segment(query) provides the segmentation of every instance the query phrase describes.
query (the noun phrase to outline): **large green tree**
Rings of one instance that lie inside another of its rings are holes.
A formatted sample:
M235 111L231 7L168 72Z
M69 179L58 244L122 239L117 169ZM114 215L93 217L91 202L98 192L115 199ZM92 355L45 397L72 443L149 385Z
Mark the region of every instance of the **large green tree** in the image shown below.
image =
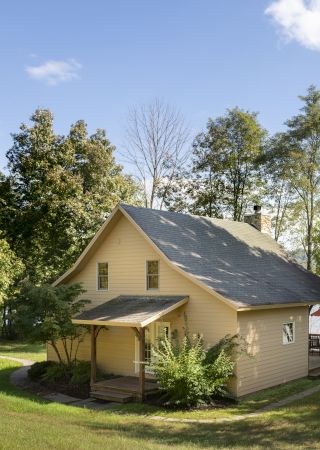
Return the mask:
M7 236L18 256L24 261L30 281L37 283L51 281L70 266L117 202L122 201L133 202L137 193L137 188L133 181L122 173L122 168L114 161L114 148L107 139L104 130L99 130L90 137L87 132L86 124L81 120L71 127L70 133L66 137L55 134L53 127L53 114L48 110L38 110L31 116L31 125L22 124L19 132L13 135L13 147L7 152L9 175L6 182L9 186L10 200L6 201L6 224Z
M12 317L11 305L17 291L17 283L24 273L24 266L21 260L16 255L6 240L0 237L0 296L1 326L2 330L1 335L8 337L12 337L12 326L11 315Z
M174 210L178 205L180 209L203 215L218 217L226 216L238 221L242 219L250 202L257 201L260 195L262 181L259 161L263 151L266 133L257 120L257 114L235 108L227 111L224 116L209 120L206 132L199 134L194 141L192 167L189 174L180 174L172 185L171 191L167 196L166 206Z
M306 265L309 270L313 270L316 237L315 233L320 207L320 91L310 85L306 95L299 97L303 103L300 113L286 122L287 130L274 136L269 153L269 160L278 168L279 180L287 184L295 196L294 213L297 218L295 226L296 230L300 231L301 241L306 257Z

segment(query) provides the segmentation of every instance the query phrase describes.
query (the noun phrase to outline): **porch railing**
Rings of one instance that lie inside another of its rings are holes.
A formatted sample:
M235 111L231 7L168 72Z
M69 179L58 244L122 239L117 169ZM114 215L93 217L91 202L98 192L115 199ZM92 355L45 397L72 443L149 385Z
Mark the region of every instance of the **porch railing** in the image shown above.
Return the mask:
M312 355L319 355L320 357L320 334L316 334L312 333L313 334L309 334L309 354Z

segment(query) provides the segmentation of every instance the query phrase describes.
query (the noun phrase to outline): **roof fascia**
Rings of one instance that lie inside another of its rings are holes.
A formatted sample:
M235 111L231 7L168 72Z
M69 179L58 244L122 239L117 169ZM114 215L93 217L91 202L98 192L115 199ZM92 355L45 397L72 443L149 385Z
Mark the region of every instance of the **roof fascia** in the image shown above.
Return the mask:
M311 301L297 302L282 304L275 304L251 306L239 307L237 311L241 312L270 309L277 309L295 307L305 307L311 305L315 305L320 303L320 298L319 301Z

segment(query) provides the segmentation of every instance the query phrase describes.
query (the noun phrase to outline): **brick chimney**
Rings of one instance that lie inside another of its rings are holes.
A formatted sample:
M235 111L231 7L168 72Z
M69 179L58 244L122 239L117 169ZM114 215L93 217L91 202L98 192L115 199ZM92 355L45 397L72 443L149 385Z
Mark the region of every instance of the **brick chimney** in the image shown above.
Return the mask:
M259 205L255 205L254 208L254 213L249 215L245 215L244 218L244 222L249 224L251 225L263 233L265 233L271 235L271 217L267 215L262 214L261 211L261 206Z

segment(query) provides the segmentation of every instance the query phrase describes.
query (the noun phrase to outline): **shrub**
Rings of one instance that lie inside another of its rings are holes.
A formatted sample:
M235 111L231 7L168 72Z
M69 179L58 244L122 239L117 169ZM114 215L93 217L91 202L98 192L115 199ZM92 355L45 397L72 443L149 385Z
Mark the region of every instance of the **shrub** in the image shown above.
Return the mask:
M68 382L70 379L70 367L63 363L55 363L54 365L50 365L46 370L43 376L42 375L42 380L46 381L63 382Z
M168 403L174 406L181 407L190 407L202 404L209 404L214 397L230 396L227 390L227 383L229 379L233 374L234 364L232 360L232 353L234 353L236 337L226 337L214 347L206 351L204 347L203 340L200 336L195 336L191 339L186 335L181 344L173 341L165 337L160 342L158 347L154 349L155 358L152 365L155 374L158 380L160 389L165 392L168 399Z
M90 383L91 370L91 366L90 362L84 361L77 361L71 368L71 376L70 383L75 385L79 385L86 384Z
M72 385L75 386L90 385L91 367L90 361L74 361L71 365L52 361L42 361L44 362L35 363L28 371L29 378L34 381L38 381L41 380L47 382L53 382ZM97 376L104 379L109 379L117 377L117 375L105 373L101 373L97 370Z
M41 362L37 362L32 365L28 371L28 376L32 381L36 381L41 380L44 375L49 367L54 365L58 363L51 361L43 361Z

